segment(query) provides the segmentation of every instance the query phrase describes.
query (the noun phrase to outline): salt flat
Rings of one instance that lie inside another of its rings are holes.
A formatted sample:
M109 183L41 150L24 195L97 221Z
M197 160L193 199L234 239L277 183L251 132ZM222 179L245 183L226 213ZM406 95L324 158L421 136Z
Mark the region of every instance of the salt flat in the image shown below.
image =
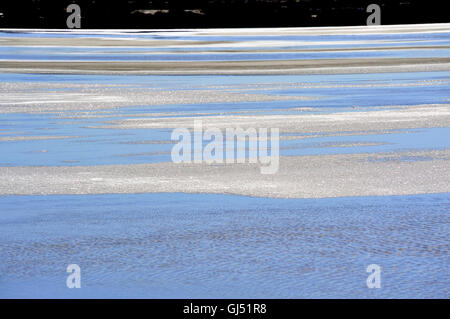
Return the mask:
M312 298L448 298L448 275L450 164L450 24L361 27L179 30L0 30L0 297L48 298L143 298ZM279 170L273 175L261 175L261 164L180 164L172 162L172 130L180 127L191 131L195 120L201 120L204 128L278 128L280 132ZM82 267L83 289L66 289L66 266L74 263ZM366 266L374 263L382 266L383 289L366 288Z

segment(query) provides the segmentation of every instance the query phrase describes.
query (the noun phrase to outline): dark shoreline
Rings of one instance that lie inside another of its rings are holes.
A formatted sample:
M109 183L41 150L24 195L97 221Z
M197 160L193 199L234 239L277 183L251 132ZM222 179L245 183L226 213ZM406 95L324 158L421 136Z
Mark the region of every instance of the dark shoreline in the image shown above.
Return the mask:
M386 25L397 24L440 23L450 22L448 13L441 8L442 4L436 0L423 1L415 0L404 1L372 0L328 0L324 1L310 0L230 0L226 1L214 0L95 0L62 0L57 2L49 0L16 0L0 2L0 27L7 28L66 28L66 20L69 15L66 11L67 6L73 2L81 6L82 28L218 28L249 27L288 27L365 25L369 14L366 9L368 5L374 3L381 7L381 23Z

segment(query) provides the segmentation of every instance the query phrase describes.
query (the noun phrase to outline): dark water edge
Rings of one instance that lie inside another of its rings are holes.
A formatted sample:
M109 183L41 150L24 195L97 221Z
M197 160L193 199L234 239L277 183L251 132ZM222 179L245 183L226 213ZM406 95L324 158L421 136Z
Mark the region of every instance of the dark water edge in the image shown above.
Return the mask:
M63 0L59 1L47 0L17 0L0 2L0 27L15 28L66 28L66 20L68 16L65 9L70 3L77 3L81 8L82 28L191 28L236 27L335 26L358 25L365 25L367 17L371 14L365 12L369 4L376 3L382 8L382 24L438 23L449 22L447 11L442 8L442 1L432 0L425 1L417 0L400 1L380 0L314 0L310 1L282 0L260 0L238 1L204 0L159 0L155 1L143 0L75 0Z
M403 196L359 197L316 199L271 199L228 195L176 194L101 195L0 196L0 297L7 298L449 298L449 231L450 193ZM76 263L81 267L82 289L66 289L66 266ZM380 289L368 289L366 267L370 264L378 264L382 268Z

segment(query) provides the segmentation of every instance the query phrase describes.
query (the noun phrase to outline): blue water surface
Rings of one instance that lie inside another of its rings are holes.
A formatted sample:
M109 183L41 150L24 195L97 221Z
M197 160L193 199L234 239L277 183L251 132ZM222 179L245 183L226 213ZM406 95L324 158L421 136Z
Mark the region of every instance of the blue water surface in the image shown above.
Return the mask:
M331 198L327 199L275 199L225 195L163 194L31 196L0 196L0 297L5 298L238 298L449 298L449 250L450 194L438 194L399 196ZM66 266L77 263L81 268L82 289L66 288ZM368 289L366 267L371 264L382 266L381 289Z

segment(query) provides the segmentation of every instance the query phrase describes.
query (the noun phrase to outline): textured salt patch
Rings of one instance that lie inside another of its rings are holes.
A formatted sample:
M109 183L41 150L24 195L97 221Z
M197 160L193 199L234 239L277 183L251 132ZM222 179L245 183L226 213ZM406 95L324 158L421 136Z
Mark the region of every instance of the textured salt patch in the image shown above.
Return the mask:
M0 195L77 194L133 193L179 192L194 193L218 193L280 198L312 198L358 196L400 195L429 193L439 193L450 192L450 149L440 151L416 151L385 154L358 154L281 157L279 171L273 175L261 175L260 165L250 164L186 164L164 163L136 165L116 165L73 167L0 167L2 182L0 186ZM415 157L427 157L428 161L410 161ZM91 178L102 178L93 184ZM390 160L384 161L387 156Z

